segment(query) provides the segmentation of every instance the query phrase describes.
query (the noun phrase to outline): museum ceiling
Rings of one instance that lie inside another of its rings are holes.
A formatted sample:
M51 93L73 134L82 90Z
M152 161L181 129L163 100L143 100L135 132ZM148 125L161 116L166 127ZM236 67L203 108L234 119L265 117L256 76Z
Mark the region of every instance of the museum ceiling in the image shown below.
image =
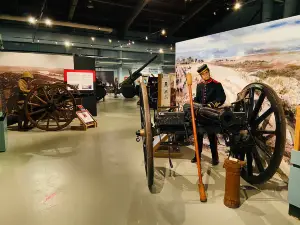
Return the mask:
M55 21L59 21L90 25L101 27L111 28L115 31L112 34L121 38L129 32L139 33L142 32L141 38L145 38L145 33L158 41L163 41L168 38L173 37L197 37L214 24L221 20L234 9L235 1L231 0L45 0L11 0L9 1L3 1L0 8L0 15L4 15L26 17L32 16L38 19L42 14L42 18L49 18ZM7 24L17 26L29 26L27 22L1 20L1 24ZM56 31L69 32L71 28L54 26L46 29L52 29ZM166 29L166 35L161 34L162 29ZM39 26L39 29L45 29L45 26ZM75 30L74 26L71 30Z

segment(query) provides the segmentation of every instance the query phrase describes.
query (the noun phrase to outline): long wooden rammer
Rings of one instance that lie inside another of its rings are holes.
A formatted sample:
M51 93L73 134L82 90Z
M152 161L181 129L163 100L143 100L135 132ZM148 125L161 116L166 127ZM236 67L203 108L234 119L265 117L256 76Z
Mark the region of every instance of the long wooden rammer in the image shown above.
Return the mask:
M205 188L202 180L201 163L201 158L198 151L198 145L197 134L194 109L192 93L192 76L189 72L186 76L187 82L187 86L189 91L190 105L192 119L192 123L194 139L194 143L196 155L198 172L199 182L198 184L200 199L201 202L207 202L207 197L205 192Z

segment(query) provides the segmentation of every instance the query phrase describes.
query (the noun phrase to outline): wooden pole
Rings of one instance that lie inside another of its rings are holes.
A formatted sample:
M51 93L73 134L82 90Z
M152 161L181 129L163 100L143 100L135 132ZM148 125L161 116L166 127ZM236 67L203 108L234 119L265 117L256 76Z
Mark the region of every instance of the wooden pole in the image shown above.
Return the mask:
M299 151L300 151L300 106L297 106L296 111L296 120L295 133L295 137L294 150Z
M207 200L207 199L204 186L202 179L201 164L201 158L198 151L198 145L197 134L195 118L194 112L194 108L192 94L192 76L189 72L186 76L189 93L190 103L191 112L192 118L192 122L194 139L194 143L196 155L198 172L199 181L198 188L199 188L200 200L202 202L206 202Z

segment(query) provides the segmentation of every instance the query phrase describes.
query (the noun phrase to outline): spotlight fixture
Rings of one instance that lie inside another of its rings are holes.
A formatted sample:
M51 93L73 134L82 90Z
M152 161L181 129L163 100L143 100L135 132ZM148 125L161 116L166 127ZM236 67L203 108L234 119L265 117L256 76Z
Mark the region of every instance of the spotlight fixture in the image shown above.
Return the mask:
M91 37L91 40L94 41L95 41L95 37Z
M164 29L162 29L161 33L162 35L166 35L166 30Z
M40 40L37 40L37 42L40 42Z
M69 47L70 46L70 42L69 41L65 41L64 43L66 47Z
M133 42L132 40L132 44L135 44L134 40Z
M109 39L109 43L112 43L112 41L113 40Z
M227 11L229 11L229 9L231 8L227 7Z
M164 53L163 49L159 49L159 53Z
M212 14L216 15L216 12L215 12Z
M38 21L33 17L29 17L28 20L28 21L30 24L34 24Z
M145 39L148 40L148 37L146 35Z
M234 4L234 9L237 10L241 8L241 4L238 2L236 2L235 6Z
M52 21L49 19L45 19L45 24L48 26L52 26Z
M123 48L122 44L121 46L120 44L120 48Z

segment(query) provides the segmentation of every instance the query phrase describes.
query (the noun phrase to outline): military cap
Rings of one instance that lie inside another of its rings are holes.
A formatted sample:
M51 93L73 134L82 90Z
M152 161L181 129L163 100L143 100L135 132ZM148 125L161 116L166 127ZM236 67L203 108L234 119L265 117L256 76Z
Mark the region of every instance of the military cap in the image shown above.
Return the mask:
M209 71L209 69L207 65L208 64L204 64L200 67L198 67L197 72L201 74L202 73L206 71Z
M33 76L30 72L26 71L22 74L21 78L29 78L33 79Z

